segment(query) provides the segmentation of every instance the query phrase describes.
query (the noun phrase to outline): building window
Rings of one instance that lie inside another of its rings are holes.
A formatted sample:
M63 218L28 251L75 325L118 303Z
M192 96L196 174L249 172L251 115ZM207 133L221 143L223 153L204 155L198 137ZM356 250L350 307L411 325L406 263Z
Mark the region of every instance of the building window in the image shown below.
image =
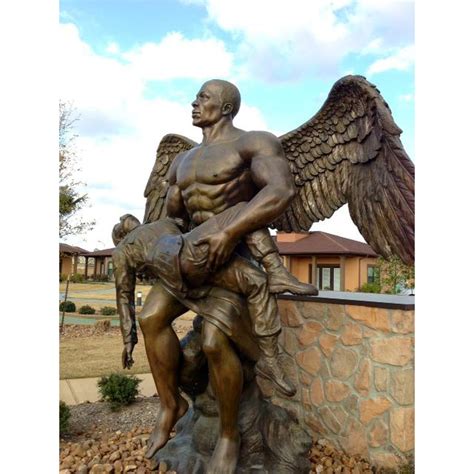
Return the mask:
M368 265L367 268L367 282L370 283L375 283L379 281L379 268L376 266L372 265Z
M327 290L340 291L340 267L337 265L317 265L317 272L318 288L322 290Z
M312 284L313 283L312 279L313 275L312 276L313 270L313 265L311 264L309 264L308 273L308 283Z

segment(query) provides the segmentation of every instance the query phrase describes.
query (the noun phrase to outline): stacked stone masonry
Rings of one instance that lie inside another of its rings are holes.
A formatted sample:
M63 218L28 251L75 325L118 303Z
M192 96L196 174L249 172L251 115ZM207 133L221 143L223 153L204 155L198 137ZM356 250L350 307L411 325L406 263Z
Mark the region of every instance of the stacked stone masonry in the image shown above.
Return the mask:
M283 329L279 339L283 351L281 358L288 375L299 389L294 398L284 397L270 384L260 380L262 391L274 403L285 407L295 415L313 438L326 438L350 455L360 455L381 467L393 468L405 463L414 450L414 311L312 301L304 301L279 299L279 306Z

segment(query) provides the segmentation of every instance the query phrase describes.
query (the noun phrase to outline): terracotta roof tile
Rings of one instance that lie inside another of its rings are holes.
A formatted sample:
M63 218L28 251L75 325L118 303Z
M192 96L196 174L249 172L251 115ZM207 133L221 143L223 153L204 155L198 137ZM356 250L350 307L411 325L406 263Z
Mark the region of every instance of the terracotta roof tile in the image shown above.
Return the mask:
M295 242L278 242L278 235L276 241L280 254L285 255L354 255L378 257L378 255L368 244L361 242L320 231L309 232L307 236Z
M79 254L88 253L88 251L80 247L74 246L69 245L64 243L60 243L59 245L59 249L61 253L68 254Z
M91 252L87 252L83 255L85 256L90 257L101 257L101 256L105 257L112 256L112 253L115 249L115 247L112 248L100 250L96 250Z

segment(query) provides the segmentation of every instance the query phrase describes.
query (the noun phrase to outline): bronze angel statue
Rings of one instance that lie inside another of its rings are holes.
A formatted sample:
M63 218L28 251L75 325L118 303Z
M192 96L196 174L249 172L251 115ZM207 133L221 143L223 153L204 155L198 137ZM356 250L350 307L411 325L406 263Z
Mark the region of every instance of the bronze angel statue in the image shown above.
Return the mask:
M133 348L137 341L133 299L135 272L147 271L158 280L151 290L139 317L148 357L161 402L160 415L149 442L148 457L163 454L171 429L188 410L188 402L179 394L178 385L193 397L202 392L207 384L198 384L186 367L198 366L199 353L205 354L211 390L218 407L219 426L216 444L207 463L207 473L232 473L240 460L239 406L244 378L240 356L255 363L255 373L272 381L280 392L291 397L296 389L277 362L278 348L277 337L281 329L274 293L288 291L298 294L318 294L313 286L299 282L283 266L267 227L289 232L306 231L316 222L330 217L339 208L347 202L352 219L370 246L385 258L395 254L410 265L414 260L414 167L404 150L399 138L401 131L394 122L389 108L376 87L360 76L347 76L336 82L320 111L306 123L279 138L267 132L240 130L232 124L240 106L240 92L228 81L210 80L202 86L192 104L192 122L204 133L201 145L175 134L166 135L159 144L154 165L145 190L146 206L143 224L131 215L124 215L112 234L117 247L113 257L117 290L117 301L124 339L123 366L131 367ZM199 348L189 364L171 327L171 322L189 309L202 316ZM179 469L190 473L189 464ZM288 443L295 443L295 437L288 436ZM286 452L280 442L277 452ZM306 470L300 463L295 472ZM173 458L185 459L174 452Z

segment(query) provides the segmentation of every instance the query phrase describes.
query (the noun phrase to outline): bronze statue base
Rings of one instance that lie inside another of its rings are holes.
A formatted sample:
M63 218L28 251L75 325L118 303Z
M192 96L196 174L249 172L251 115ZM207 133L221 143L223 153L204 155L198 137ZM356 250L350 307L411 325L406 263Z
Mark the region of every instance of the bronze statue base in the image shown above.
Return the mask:
M245 383L241 398L238 423L241 439L240 454L236 470L237 474L261 473L266 474L298 474L311 470L308 455L311 444L311 438L301 427L291 413L264 400L255 379L254 363L242 357ZM175 426L176 434L152 459L152 465L158 467L160 462L165 462L169 470L173 470L180 474L204 474L209 463L217 441L219 432L219 418L217 404L209 385L204 389L203 382L207 381L207 364L200 354L199 344L200 332L193 329L182 341L184 361L181 370L180 387L193 399L187 412ZM187 371L188 367L193 367L193 371ZM193 381L199 381L200 388Z
M282 408L262 400L257 384L254 380L247 386L242 395L239 417L239 427L241 435L241 443L239 459L236 474L260 473L265 474L299 474L310 470L308 454L311 444L311 440L308 434L304 432L292 415ZM218 438L219 420L215 401L207 393L200 396L182 419L176 424L176 436L168 442L166 446L157 452L153 460L155 466L164 461L170 470L174 470L179 474L204 474L209 463Z

